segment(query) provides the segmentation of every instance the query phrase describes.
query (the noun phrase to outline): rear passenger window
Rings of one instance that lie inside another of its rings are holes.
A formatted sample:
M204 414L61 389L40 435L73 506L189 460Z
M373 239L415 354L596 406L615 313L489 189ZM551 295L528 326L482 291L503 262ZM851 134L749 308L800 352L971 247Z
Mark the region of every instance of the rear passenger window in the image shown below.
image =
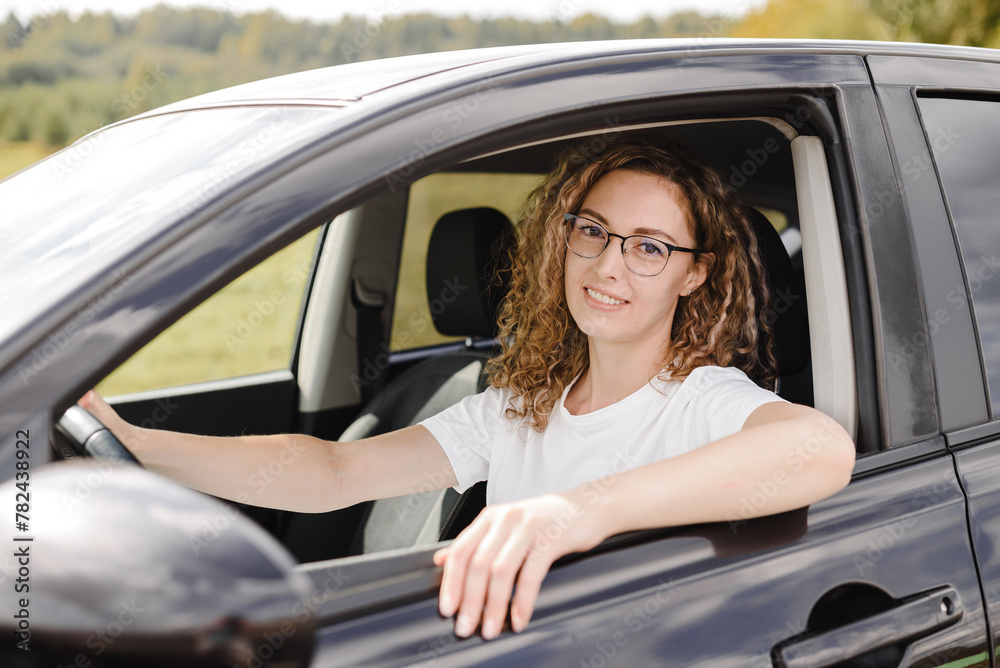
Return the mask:
M515 224L518 220L519 211L528 193L535 187L542 177L536 174L451 172L432 174L411 185L403 243L389 349L394 352L459 340L439 334L434 327L426 287L426 260L429 241L435 224L442 215L455 210L474 207L492 207L504 213Z
M935 98L919 98L919 105L926 135L944 190L961 253L967 286L977 325L981 354L987 375L992 415L1000 417L1000 101ZM912 159L903 169L923 171L931 168L931 164ZM966 299L965 295L956 295L954 299Z

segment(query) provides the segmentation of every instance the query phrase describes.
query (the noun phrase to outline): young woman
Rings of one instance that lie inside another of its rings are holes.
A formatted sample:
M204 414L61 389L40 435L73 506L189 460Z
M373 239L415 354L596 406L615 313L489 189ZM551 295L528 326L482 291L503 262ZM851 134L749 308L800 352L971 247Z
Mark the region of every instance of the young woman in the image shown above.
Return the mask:
M491 364L492 387L415 426L357 442L333 443L302 435L219 438L145 430L126 423L93 391L82 400L148 468L215 495L234 499L247 491L247 479L283 449L296 454L258 500L277 508L319 513L367 500L408 494L430 479L461 489L488 479L487 508L453 542L433 555L443 574L438 607L443 616L456 615L455 633L465 638L478 628L487 640L499 634L509 608L514 632L526 627L546 571L558 557L594 547L613 534L631 530L746 518L747 500L764 483L775 491L756 514L767 515L805 506L844 488L854 467L854 444L838 423L812 408L788 403L766 389L776 373L766 316L769 300L754 235L736 199L715 172L680 148L649 136L624 136L595 157L582 151L568 153L530 199L501 320L503 351Z

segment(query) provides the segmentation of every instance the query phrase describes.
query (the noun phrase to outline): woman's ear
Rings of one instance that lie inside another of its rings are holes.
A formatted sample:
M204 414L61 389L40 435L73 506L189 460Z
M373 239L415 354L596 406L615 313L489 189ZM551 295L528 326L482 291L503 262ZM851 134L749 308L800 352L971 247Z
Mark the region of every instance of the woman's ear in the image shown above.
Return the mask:
M701 286L707 279L708 275L714 266L715 260L714 253L700 253L689 272L689 276L688 281L681 293L686 296Z

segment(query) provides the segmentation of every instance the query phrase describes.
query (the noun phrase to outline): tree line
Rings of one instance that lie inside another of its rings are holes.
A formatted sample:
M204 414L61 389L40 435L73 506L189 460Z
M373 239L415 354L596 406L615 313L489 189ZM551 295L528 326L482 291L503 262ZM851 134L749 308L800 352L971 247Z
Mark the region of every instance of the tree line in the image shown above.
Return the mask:
M555 10L548 20L481 19L400 13L399 2L390 2L385 11L367 16L348 16L337 22L293 20L271 11L239 15L213 8L173 9L162 5L132 17L87 12L73 18L63 11L41 12L23 22L11 13L0 26L0 140L29 141L60 147L99 127L170 102L218 88L285 73L352 62L435 51L531 43L671 37L722 37L735 36L909 40L1000 47L1000 4L994 0L822 0L770 0L765 6L744 15L703 15L691 10L660 19L646 17L631 23L619 23L592 14L571 18Z

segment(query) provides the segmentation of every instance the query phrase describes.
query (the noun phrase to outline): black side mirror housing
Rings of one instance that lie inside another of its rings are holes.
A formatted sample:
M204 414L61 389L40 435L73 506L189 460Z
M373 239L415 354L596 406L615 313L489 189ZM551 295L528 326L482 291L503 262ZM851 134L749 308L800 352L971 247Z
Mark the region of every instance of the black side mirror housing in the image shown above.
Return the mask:
M52 464L31 473L27 486L10 480L0 486L0 504L11 512L1 531L3 553L14 556L0 559L0 609L7 611L0 620L0 664L7 666L183 666L187 668L244 666L248 668L308 666L313 653L315 624L309 577L295 571L293 558L274 538L226 504L137 467L89 459ZM28 510L25 524L14 524L14 507Z

